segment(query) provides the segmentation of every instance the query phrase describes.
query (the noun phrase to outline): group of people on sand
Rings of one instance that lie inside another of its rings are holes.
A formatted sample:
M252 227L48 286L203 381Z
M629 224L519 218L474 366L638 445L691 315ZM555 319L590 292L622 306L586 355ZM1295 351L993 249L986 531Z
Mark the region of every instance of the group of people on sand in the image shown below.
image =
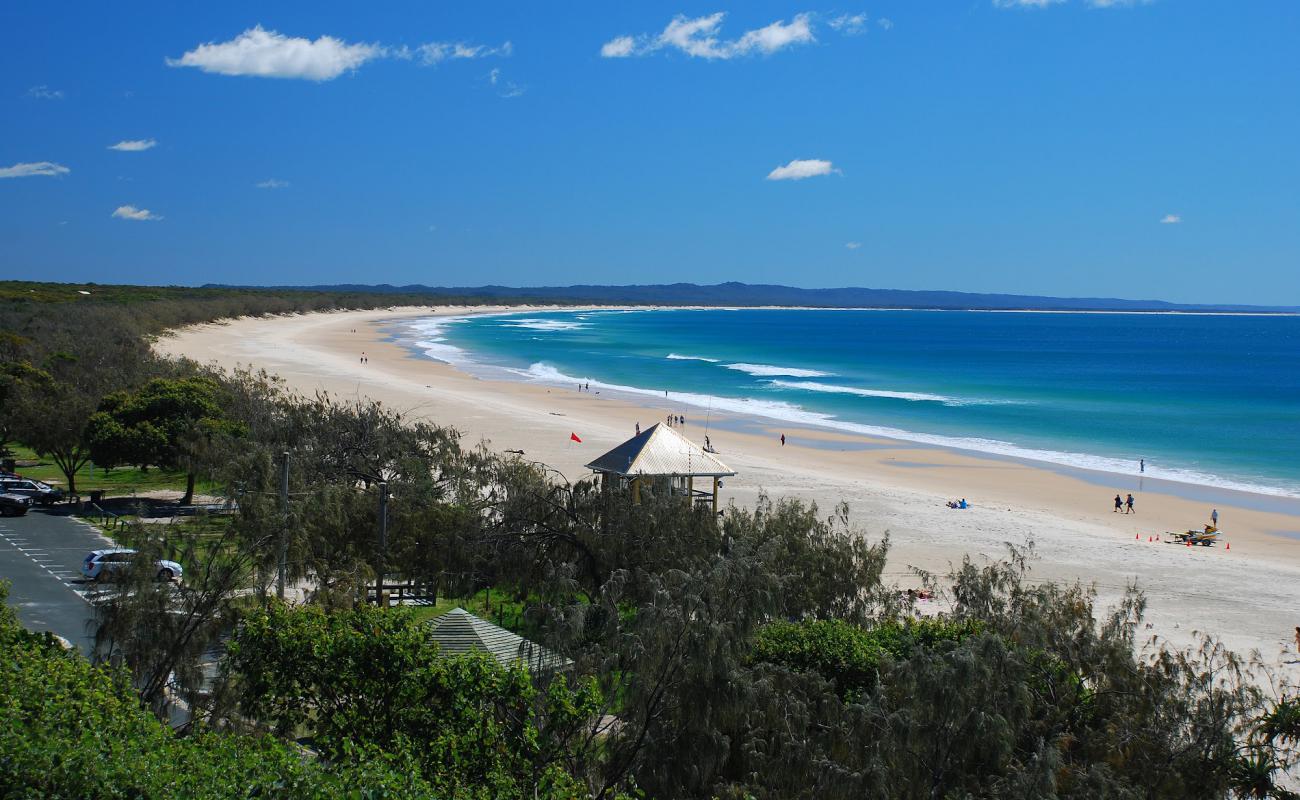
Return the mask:
M1134 502L1134 497L1131 493L1127 494L1127 498L1122 498L1118 492L1114 499L1114 505L1113 512L1129 514L1135 513Z
M590 386L589 381L585 383L578 383L578 392L590 392Z
M683 427L687 424L684 415L671 414L667 416L667 424L671 427L675 427L679 426Z
M958 509L964 510L970 508L970 506L965 498L961 498L960 500L951 500L946 503L947 508Z

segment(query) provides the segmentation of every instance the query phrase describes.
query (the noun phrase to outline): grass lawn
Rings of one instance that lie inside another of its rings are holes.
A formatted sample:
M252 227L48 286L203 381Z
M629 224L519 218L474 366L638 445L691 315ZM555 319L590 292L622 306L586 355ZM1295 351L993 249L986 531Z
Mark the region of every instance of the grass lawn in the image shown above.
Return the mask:
M415 619L422 622L439 616L459 607L480 618L525 637L533 633L524 617L525 603L512 600L510 595L499 590L482 590L470 597L460 598L440 597L435 605L415 607L412 609Z
M110 470L88 464L76 473L76 486L78 493L84 495L91 490L104 490L107 496L125 496L157 490L169 490L184 491L186 483L185 472L150 468L146 470L129 467L121 467ZM36 462L36 466L19 466L16 471L25 477L47 482L66 490L64 475L51 459L41 459L29 448L19 445L12 445L17 463ZM208 487L201 480L196 486L196 492L203 493Z

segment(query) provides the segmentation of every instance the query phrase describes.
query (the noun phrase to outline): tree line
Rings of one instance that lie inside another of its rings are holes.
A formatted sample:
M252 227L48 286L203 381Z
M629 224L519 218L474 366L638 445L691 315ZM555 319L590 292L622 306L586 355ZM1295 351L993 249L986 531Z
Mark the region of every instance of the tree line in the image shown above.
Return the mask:
M1300 704L1284 682L1265 692L1261 669L1206 638L1189 650L1142 642L1143 595L1134 587L1114 609L1098 609L1089 587L1031 581L1032 545L987 564L966 560L947 575L922 575L944 611L926 614L882 577L890 542L856 528L846 506L826 511L795 499L766 499L718 517L672 499L633 500L588 481L569 482L545 465L467 444L458 432L374 402L296 395L262 372L223 373L150 355L147 339L167 326L237 314L338 307L376 298L241 294L77 304L78 314L55 312L60 303L13 299L0 312L4 435L72 464L91 453L118 463L168 463L216 488L238 512L209 525L139 526L129 535L144 555L179 559L187 569L183 589L157 582L144 568L115 583L100 604L95 665L0 617L0 647L12 670L0 670L0 762L10 796L215 796L810 798L1172 798L1293 797ZM386 574L419 581L452 598L487 590L521 612L507 624L566 660L563 669L530 671L480 655L448 657L411 610L367 605L366 588ZM281 568L290 587L307 587L305 602L289 605L276 597ZM386 546L378 541L376 516L381 490L389 496ZM94 725L84 725L75 709L93 708ZM53 418L37 433L38 407ZM171 731L179 707L188 721Z

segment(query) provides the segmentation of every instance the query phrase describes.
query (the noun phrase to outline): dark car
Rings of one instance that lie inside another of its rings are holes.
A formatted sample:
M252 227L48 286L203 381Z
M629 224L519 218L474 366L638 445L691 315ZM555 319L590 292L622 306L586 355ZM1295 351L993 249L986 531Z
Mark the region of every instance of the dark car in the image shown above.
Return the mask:
M23 495L4 492L0 492L0 516L8 517L11 516L21 516L26 514L32 503L31 499Z
M33 503L40 505L51 505L63 499L64 495L62 490L37 480L21 478L0 478L0 493L16 494L30 498Z

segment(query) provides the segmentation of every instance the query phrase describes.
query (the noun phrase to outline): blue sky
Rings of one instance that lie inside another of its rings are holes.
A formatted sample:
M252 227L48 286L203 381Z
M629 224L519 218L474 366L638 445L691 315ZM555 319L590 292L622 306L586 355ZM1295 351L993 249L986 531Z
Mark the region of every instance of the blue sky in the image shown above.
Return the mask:
M801 2L681 3L52 4L8 0L0 27L0 277L189 284L424 283L434 285L707 282L726 281L1153 298L1195 302L1300 303L1300 3L1070 0L810 4Z

